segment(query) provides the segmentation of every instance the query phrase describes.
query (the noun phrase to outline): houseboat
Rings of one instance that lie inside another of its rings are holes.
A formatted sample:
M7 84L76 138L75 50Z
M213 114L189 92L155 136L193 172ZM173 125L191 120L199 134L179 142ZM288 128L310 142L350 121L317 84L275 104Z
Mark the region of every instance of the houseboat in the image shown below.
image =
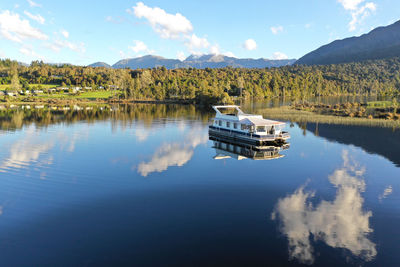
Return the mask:
M285 143L290 137L289 133L282 130L286 124L282 122L265 119L260 115L246 114L236 105L231 105L227 106L213 106L213 108L216 112L216 115L212 123L209 127L209 134L230 139L230 140L244 142L255 145L265 145L273 143Z
M244 159L261 160L267 160L276 159L284 157L280 152L289 148L291 146L287 143L277 146L272 145L262 146L256 146L241 142L229 141L223 138L218 138L210 134L209 139L213 141L213 147L217 153L213 158L217 160L222 159L226 159L230 158L240 160Z

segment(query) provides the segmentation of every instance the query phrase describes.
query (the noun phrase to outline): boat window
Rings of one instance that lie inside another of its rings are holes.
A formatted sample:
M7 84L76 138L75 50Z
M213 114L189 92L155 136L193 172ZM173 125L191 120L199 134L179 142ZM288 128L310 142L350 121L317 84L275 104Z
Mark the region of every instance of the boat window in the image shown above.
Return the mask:
M234 130L235 129L237 129L237 123L233 123Z
M226 122L226 127L229 128L230 128L230 122Z
M241 125L241 130L250 130L251 128L251 126L250 125L242 124Z
M218 122L219 127L220 126L222 126L222 121L220 119Z
M265 126L257 126L256 129L257 132L265 132L266 130Z

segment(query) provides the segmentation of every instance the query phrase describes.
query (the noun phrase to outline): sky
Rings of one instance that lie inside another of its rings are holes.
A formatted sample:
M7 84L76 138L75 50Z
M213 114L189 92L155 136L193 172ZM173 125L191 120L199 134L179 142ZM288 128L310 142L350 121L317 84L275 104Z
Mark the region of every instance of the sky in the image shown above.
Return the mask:
M236 1L232 0L197 0L185 1L171 0L165 1L146 0L138 1L116 0L111 1L77 0L62 1L38 0L0 0L0 58L8 58L28 63L34 60L42 60L49 63L69 63L79 65L86 65L99 61L105 62L111 65L122 59L137 57L149 54L170 58L184 59L192 54L219 54L241 58L262 58L275 59L298 58L315 49L334 40L364 34L377 27L389 25L400 19L400 1L396 0L259 0Z

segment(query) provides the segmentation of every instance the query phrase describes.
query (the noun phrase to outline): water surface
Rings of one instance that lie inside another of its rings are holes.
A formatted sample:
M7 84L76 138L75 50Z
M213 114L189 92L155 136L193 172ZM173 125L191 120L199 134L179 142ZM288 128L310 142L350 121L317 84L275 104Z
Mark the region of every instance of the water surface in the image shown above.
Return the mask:
M400 206L399 131L385 128L313 124L286 126L291 134L290 148L279 152L283 156L265 160L251 159L215 148L215 143L208 138L207 123L214 114L189 106L137 105L64 111L49 113L45 110L15 111L3 112L0 121L0 265L6 266L56 265L61 266L158 265L274 265L289 266L306 264L320 266L350 265L375 266L396 266L400 260Z

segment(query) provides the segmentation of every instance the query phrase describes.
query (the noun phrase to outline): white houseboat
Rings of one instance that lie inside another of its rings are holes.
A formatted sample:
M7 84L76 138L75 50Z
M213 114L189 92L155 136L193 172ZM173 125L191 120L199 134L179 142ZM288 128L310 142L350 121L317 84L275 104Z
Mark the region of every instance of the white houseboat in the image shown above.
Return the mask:
M218 136L236 141L246 142L250 144L259 145L267 144L272 142L285 143L290 137L289 133L282 130L286 124L282 122L265 119L260 115L246 114L236 105L230 105L228 106L213 106L213 108L216 112L216 115L212 123L209 127L209 133ZM221 113L222 110L234 111L229 113Z

